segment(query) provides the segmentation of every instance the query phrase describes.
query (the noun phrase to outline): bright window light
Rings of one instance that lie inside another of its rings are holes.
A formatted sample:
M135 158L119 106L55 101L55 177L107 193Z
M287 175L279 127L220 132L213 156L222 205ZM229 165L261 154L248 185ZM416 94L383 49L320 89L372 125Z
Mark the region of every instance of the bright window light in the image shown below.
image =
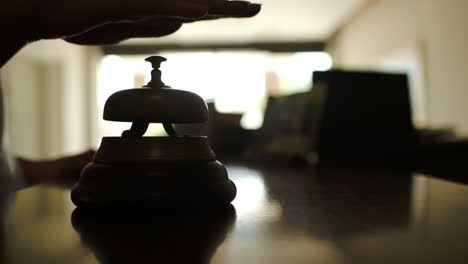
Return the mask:
M215 102L216 110L222 113L238 113L243 114L241 124L244 129L257 129L261 127L263 122L263 114L268 96L278 96L304 92L310 90L312 86L312 72L329 70L332 66L332 58L325 52L273 53L254 51L221 51L219 52L169 52L158 54L169 59L161 65L162 73L162 80L168 85L174 88L191 91L196 93L206 100L211 100ZM105 100L117 90L144 86L150 79L151 65L143 59L154 54L133 56L105 56L102 61L99 75L98 96L98 103L102 111ZM102 126L103 133L120 132L129 128L129 124L106 124ZM152 126L148 133L154 135L165 134L160 126Z

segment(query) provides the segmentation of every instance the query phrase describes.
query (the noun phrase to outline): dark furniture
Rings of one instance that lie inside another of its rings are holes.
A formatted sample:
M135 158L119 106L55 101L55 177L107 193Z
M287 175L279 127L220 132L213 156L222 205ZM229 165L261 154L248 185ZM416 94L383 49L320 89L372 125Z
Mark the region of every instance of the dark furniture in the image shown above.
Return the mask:
M406 75L365 72L343 71L335 70L326 72L315 72L313 80L314 86L311 92L315 103L312 113L315 120L313 129L316 142L314 147L322 161L334 160L359 161L370 163L383 163L390 165L405 162L413 156L417 144L415 130L412 124L412 119L408 83Z

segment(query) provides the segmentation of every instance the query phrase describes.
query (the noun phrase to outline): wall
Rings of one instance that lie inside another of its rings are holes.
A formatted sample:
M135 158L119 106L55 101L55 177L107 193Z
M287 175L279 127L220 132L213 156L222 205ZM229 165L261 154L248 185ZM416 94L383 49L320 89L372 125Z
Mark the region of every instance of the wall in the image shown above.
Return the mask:
M94 73L96 69L94 58L100 55L95 48L91 48L72 45L60 40L53 41L42 41L31 44L19 52L3 69L4 85L4 95L7 109L6 124L14 150L17 155L33 158L47 158L84 151L93 145L93 124L91 120L95 103Z
M424 88L426 107L427 125L432 127L455 126L460 133L468 134L468 53L466 49L468 42L468 36L466 29L468 22L468 1L464 0L378 0L355 17L334 36L330 40L328 44L328 50L333 57L335 66L343 68L357 68L376 69L387 56L411 46L416 46L421 55L425 79Z

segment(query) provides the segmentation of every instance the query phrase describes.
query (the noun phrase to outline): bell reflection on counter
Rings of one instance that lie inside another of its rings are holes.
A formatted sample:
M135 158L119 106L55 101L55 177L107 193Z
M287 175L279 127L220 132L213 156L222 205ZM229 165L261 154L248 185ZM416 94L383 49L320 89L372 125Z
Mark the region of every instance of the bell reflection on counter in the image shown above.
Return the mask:
M71 193L72 201L79 207L96 207L149 206L160 205L164 206L181 205L185 206L222 205L228 204L236 197L236 187L228 177L225 167L218 161L208 142L207 137L179 136L171 125L178 123L201 123L209 121L207 105L201 97L191 92L173 89L165 85L161 80L160 64L167 59L157 56L153 56L145 59L153 64L152 80L143 88L119 91L109 97L104 108L104 119L109 121L132 122L130 130L124 131L121 137L104 137L93 161L83 169L79 181ZM162 123L169 137L143 137L150 123Z
M147 211L141 211L130 214L123 214L119 211L96 212L80 208L75 209L72 215L72 223L75 229L80 235L82 242L91 249L100 263L196 263L208 263L226 237L236 219L236 213L232 204L222 208L208 212L197 210L192 210L151 213Z

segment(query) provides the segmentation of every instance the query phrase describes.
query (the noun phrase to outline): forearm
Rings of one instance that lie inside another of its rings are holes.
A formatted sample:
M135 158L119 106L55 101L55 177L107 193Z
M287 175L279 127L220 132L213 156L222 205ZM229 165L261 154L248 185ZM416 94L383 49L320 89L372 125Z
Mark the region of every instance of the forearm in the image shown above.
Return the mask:
M56 159L35 161L22 158L17 158L18 164L22 172L26 186L31 186L41 184L48 184L57 186L68 187L74 184L78 180L80 173L84 166L90 162L95 152L93 151L88 151L80 154Z
M16 0L3 3L0 9L0 69L19 51L30 42L34 39L35 32L32 27L33 25L30 20L33 16L33 10L38 9L34 6L30 6L32 1L26 0Z
M14 39L8 39L8 37L4 35L0 41L0 51L1 49L0 56L0 69L20 50L26 45L26 41L21 41Z
M24 181L27 186L31 186L36 185L42 183L47 176L51 174L50 169L52 164L48 161L42 162L33 161L21 158L17 158L18 164L23 175Z

